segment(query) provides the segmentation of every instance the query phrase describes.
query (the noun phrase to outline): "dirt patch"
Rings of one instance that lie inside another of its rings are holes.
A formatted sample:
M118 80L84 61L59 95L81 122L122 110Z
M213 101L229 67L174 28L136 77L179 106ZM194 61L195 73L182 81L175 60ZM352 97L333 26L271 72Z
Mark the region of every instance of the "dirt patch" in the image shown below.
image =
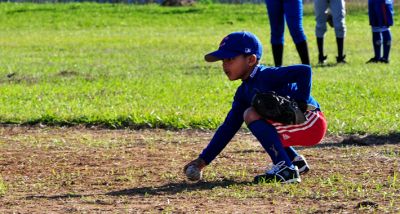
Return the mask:
M305 148L299 147L298 151L305 155L312 168L308 174L302 176L303 183L292 185L270 184L254 185L250 183L255 175L263 172L270 161L254 137L250 133L240 132L214 162L204 170L204 181L196 183L186 181L181 171L184 164L195 157L205 147L212 136L213 132L191 130L179 131L157 130L111 130L76 128L54 128L20 127L11 126L0 128L0 169L2 181L6 187L5 194L0 197L0 212L42 213L47 212L63 213L68 212L108 212L112 213L129 212L168 212L181 213L194 212L263 213L267 212L290 213L390 212L398 213L400 209L399 160L399 142L398 135L360 137L362 143L348 143L349 136L329 136L322 143L315 147Z

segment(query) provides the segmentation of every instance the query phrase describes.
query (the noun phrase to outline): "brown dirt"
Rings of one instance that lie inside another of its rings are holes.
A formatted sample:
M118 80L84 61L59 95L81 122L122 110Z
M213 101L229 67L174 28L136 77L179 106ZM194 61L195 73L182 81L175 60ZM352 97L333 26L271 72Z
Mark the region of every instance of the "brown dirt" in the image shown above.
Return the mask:
M370 136L352 137L329 136L317 147L297 148L307 159L313 169L307 174L302 176L303 183L287 185L275 184L250 185L254 175L262 172L270 161L254 137L247 132L240 132L215 161L205 169L203 182L191 183L186 181L181 171L184 164L197 156L212 136L213 132L189 130L179 131L155 130L110 130L75 128L0 127L0 195L2 182L6 187L6 191L0 198L0 213L64 213L68 212L121 213L143 212L154 213L205 213L329 213L400 212L400 163L399 133L383 136Z

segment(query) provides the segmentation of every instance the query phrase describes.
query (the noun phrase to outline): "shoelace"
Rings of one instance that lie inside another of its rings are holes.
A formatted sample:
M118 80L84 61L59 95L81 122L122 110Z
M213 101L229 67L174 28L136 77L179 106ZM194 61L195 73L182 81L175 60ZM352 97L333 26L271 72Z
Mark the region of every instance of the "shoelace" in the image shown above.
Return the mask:
M282 166L286 165L285 164L285 161L281 161L275 165L272 164L272 165L270 169L266 171L266 174L274 174L280 170Z

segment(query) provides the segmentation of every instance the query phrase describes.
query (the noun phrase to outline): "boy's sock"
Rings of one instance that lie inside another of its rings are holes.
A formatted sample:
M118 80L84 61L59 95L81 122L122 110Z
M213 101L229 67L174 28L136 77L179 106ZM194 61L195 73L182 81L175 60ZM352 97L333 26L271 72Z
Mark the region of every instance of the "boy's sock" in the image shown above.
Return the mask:
M376 59L380 59L381 55L380 53L381 51L381 43L382 45L381 33L379 32L373 32L373 42L374 54L375 54L374 58Z
M324 38L317 37L317 43L319 56L324 56L324 47L323 49L324 43Z
M283 54L284 45L282 44L272 44L272 50L275 66L278 67L282 66Z
M340 58L340 59L344 57L343 50L344 52L344 38L340 38L338 37L336 38L337 46L338 54L338 58Z
M299 155L296 150L292 147L286 147L284 148L290 159L291 160L293 160L296 156L300 156Z
M296 48L301 59L302 64L310 65L310 63L308 49L307 41L304 41L296 44Z
M285 161L286 165L290 167L293 167L291 160L283 147L283 146L280 140L277 132L275 128L264 120L256 120L249 124L248 127L256 138L257 138L263 147L267 152L270 156L274 164L276 164L282 161Z
M389 29L387 31L383 31L382 33L383 41L383 58L387 60L389 60L389 56L391 45L391 33Z

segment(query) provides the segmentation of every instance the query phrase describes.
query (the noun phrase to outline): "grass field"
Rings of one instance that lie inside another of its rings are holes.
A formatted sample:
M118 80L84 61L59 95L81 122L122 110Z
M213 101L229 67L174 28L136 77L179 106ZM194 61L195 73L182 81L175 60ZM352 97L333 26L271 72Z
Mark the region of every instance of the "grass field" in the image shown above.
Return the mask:
M215 49L221 38L232 31L247 30L256 33L264 44L265 54L261 63L272 64L269 41L269 26L264 5L201 5L179 8L163 8L155 5L62 4L0 4L0 213L270 213L400 213L400 129L399 125L400 93L399 30L396 26L392 28L393 42L390 64L366 65L365 61L372 57L371 35L365 4L348 4L346 51L349 63L345 65L335 65L336 48L334 32L329 28L325 49L330 59L327 67L316 66L317 57L312 6L306 4L304 20L314 71L313 94L321 104L329 122L329 132L323 142L313 147L297 147L298 151L306 157L311 167L311 171L304 175L300 184L251 184L254 175L262 173L270 161L256 139L247 130L241 130L214 162L205 168L203 181L196 183L186 182L181 168L191 160L208 144L214 129L221 123L230 107L233 93L240 82L229 82L221 71L219 63L209 64L203 61L204 54ZM299 58L287 31L284 65L299 63ZM130 129L152 127L157 129Z
M221 123L229 109L235 89L241 82L229 82L221 71L219 63L208 64L202 60L204 54L215 49L223 36L233 31L246 30L256 33L264 44L265 53L261 63L272 64L269 41L269 26L264 5L200 5L185 8L163 8L156 5L143 6L96 4L13 4L1 3L0 8L0 100L0 122L22 124L91 124L109 127L153 127L214 129ZM400 115L399 62L399 29L395 26L392 30L394 36L390 65L366 65L365 61L372 57L371 35L365 6L349 5L347 20L348 32L345 47L349 65L333 66L336 54L335 36L331 28L327 35L326 49L331 67L314 67L313 94L321 104L328 118L330 133L386 133L398 131ZM317 53L314 31L315 23L311 5L307 5L305 11L304 24L309 43L312 62L317 63ZM287 31L284 65L299 63L299 58Z

